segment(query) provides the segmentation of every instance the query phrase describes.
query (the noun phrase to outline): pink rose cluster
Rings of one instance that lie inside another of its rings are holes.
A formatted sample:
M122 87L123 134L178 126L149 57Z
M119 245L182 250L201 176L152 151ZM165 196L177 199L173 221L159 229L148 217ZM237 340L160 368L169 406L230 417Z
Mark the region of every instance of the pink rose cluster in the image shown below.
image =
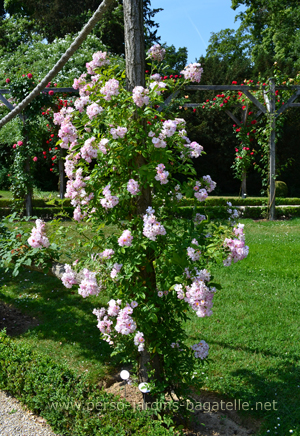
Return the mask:
M238 226L233 229L233 231L236 237L235 239L226 238L224 242L224 246L230 250L230 253L227 259L223 261L224 266L230 266L233 260L235 263L247 257L249 252L249 247L245 245L245 237L243 232L244 226L243 224L238 224Z
M118 204L119 202L119 200L117 196L115 196L111 195L110 186L110 184L103 189L103 194L105 198L101 199L100 202L101 204L105 209L112 208Z
M87 85L86 78L87 74L85 73L84 73L78 78L79 79L75 78L72 87L75 89L79 89L79 90L85 87L86 83Z
M135 195L137 195L140 191L139 184L134 179L130 179L128 182L127 186L127 190L130 194Z
M99 146L98 146L100 151L104 154L107 154L108 148L107 150L107 145L109 142L109 140L105 138L102 138L100 141Z
M115 253L113 249L105 249L101 254L100 252L99 257L102 259L110 259L114 254Z
M167 177L169 176L169 172L164 170L165 169L165 165L164 164L160 164L156 167L157 173L157 174L155 177L156 180L161 182L159 183L162 184L167 184L168 182L168 181Z
M201 183L202 182L196 181L196 183L193 189L195 190L194 195L197 200L201 202L205 200L208 196L206 189L200 189Z
M138 331L135 336L134 339L134 343L137 347L138 345L138 351L140 352L144 350L145 344L144 334L143 333Z
M147 95L149 92L150 91L146 88L141 87L143 86L136 86L133 90L133 100L135 104L139 107L141 107L145 104L146 105L148 105L149 101L149 96Z
M194 158L198 158L201 154L203 150L203 146L194 141L195 142L193 142L189 144L184 145L191 150L189 152L189 157Z
M194 352L194 356L203 360L204 359L208 356L209 349L209 345L203 340L196 344L195 344L192 346L191 347Z
M85 107L90 101L89 96L83 96L81 97L76 99L74 104L75 108L80 112L78 113L82 113Z
M65 196L71 199L71 203L75 208L73 215L74 219L80 222L85 215L86 217L86 212L82 213L80 206L86 206L94 196L94 193L87 194L86 189L85 191L86 184L82 176L83 169L81 168L78 169L75 174L75 179L73 173L71 173L70 166L72 165L72 161L68 159L68 166L67 166L69 173L68 175L69 179L67 183L67 187Z
M187 250L187 254L189 258L193 261L196 261L200 259L201 251L196 249L192 247L188 247ZM193 245L199 246L199 244L197 240L195 239L193 239L192 242Z
M200 224L202 221L206 219L206 216L199 213L196 213L194 220L194 221L196 224Z
M216 186L216 182L213 181L209 175L207 175L202 177L203 181L207 184L206 189L208 193L209 191L209 193L213 191L214 190Z
M28 243L31 247L36 248L43 248L43 247L47 248L51 245L45 233L45 222L39 219L37 219L35 223L36 227L33 227L32 232L31 230L31 235L28 240Z
M53 121L55 125L61 125L58 135L62 140L62 143L60 144L61 148L69 149L69 143L73 143L77 140L78 134L77 136L77 131L71 120L72 118L72 113L74 109L69 107L67 108L62 108L59 113L54 113Z
M112 279L116 279L117 281L117 276L119 273L123 265L124 264L120 264L116 263L113 266L113 267L111 271L110 276Z
M146 237L153 241L156 241L156 237L159 235L165 235L166 233L164 226L157 221L155 215L154 216L155 211L151 207L147 207L146 213L143 217L144 222L143 233Z
M165 88L166 88L166 84L164 82L158 81L154 81L150 83L150 89L154 89L154 90L157 95L161 95L161 90Z
M138 305L134 300L130 306L127 302L123 309L120 308L122 300L110 300L108 304L108 309L103 308L99 309L94 309L93 314L97 316L98 324L97 326L107 342L113 345L113 342L111 336L113 323L115 322L109 317L116 318L115 329L117 333L124 335L128 335L133 333L137 327L135 322L132 317L133 309L135 307ZM143 333L137 332L134 338L134 343L140 347L139 351L142 351L144 343Z
M239 211L238 213L237 209L232 210L231 207L232 207L232 203L231 202L227 202L227 204L229 207L229 209L227 209L227 213L228 212L230 216L229 217L229 221L232 221L233 225L235 222L235 218L236 220L239 216Z
M86 66L88 74L94 74L96 69L109 64L110 62L108 58L107 60L107 53L105 52L100 51L93 54L93 59L91 62L87 63L86 62Z
M150 58L155 61L160 62L163 60L166 52L167 51L158 44L155 45L153 45L147 52Z
M125 230L122 234L118 240L118 242L119 246L123 247L124 246L131 246L132 244L133 236L131 234L130 230Z
M90 271L86 268L84 268L82 272L84 276L84 278L81 282L79 286L78 293L84 298L85 298L91 295L98 295L102 287L101 283L100 285L99 285L96 279L96 273Z
M72 269L71 265L67 264L66 263L64 267L65 271L63 275L62 274L61 280L63 284L66 288L72 288L72 286L78 284L77 282L75 273Z
M200 82L202 73L203 73L203 68L202 68L200 63L192 63L190 64L184 68L184 70L179 73L183 74L185 79L194 82Z
M124 137L127 132L127 128L125 127L118 126L115 130L115 128L111 128L110 132L113 138L113 139L124 138Z
M160 133L159 138L155 137L152 138L152 142L155 148L165 148L167 144L163 139L162 135ZM148 136L152 136L153 132L149 132Z
M103 108L99 105L96 103L92 103L91 105L87 106L86 111L87 114L90 120L93 120L96 116L102 112L103 112Z
M104 86L100 89L100 93L104 95L104 99L107 101L110 101L112 97L113 96L117 96L119 93L119 84L118 80L114 79L109 79Z
M81 156L86 162L91 163L93 158L97 158L98 151L96 147L96 142L95 144L96 138L93 136L92 136L84 142L84 146L80 149Z
M213 315L211 309L213 305L213 297L216 290L214 287L209 288L205 283L210 280L210 275L206 269L198 271L196 267L193 273L188 270L186 272L187 277L191 278L192 282L190 286L185 286L185 290L183 289L183 285L175 284L174 289L177 293L177 297L186 301L196 313L197 317L204 317Z

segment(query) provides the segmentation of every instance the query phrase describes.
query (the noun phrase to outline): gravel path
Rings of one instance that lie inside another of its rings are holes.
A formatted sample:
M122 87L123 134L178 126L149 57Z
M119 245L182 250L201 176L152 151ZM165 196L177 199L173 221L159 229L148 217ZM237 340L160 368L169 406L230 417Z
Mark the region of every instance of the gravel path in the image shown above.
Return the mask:
M0 436L59 436L52 431L50 427L43 418L36 416L31 412L24 408L19 401L0 390Z

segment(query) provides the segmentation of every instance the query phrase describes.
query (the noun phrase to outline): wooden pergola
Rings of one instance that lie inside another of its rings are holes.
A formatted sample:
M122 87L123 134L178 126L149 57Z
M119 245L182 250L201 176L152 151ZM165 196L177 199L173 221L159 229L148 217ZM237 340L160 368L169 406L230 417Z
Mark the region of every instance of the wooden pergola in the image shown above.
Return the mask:
M289 87L281 85L275 87L275 79L269 79L270 87L269 96L267 91L264 91L264 95L265 105L261 104L255 96L250 92L262 89L257 85L252 86L246 85L190 85L185 87L185 90L190 91L240 91L257 107L258 111L256 117L262 114L269 114L271 121L271 131L269 147L270 152L269 163L269 178L270 182L269 197L269 220L275 220L275 199L276 191L275 187L276 171L276 151L275 138L276 118L288 108L296 107L300 107L300 103L293 103L300 94L300 86L294 85ZM292 90L296 92L276 111L276 90ZM64 166L63 159L59 158L59 172L60 198L64 198L65 186ZM41 92L46 92L78 94L78 91L71 88L57 88L47 87ZM226 109L225 112L236 124L246 123L248 109L244 111L242 121L238 120L234 114ZM7 101L3 94L10 94L9 89L0 89L0 99L11 111L15 108L11 103ZM26 200L26 215L32 215L32 193L28 193ZM161 111L167 105L177 96L179 91L177 91L169 96L164 103L158 110ZM196 107L201 106L201 103L187 103L183 107ZM268 86L261 86L264 89Z
M269 194L269 220L275 220L275 199L276 191L275 187L276 171L275 159L276 157L275 132L276 124L276 118L288 108L296 107L300 107L300 103L294 103L294 102L300 94L300 86L294 85L289 87L281 85L276 87L275 80L271 78L269 81L270 91L263 91L265 105L261 104L251 92L261 89L258 85L251 86L247 85L190 85L185 87L185 90L190 91L241 91L258 109L256 116L257 117L263 114L269 114L271 122L271 132L269 146L269 151L270 155L269 160L269 179L270 183ZM276 90L291 90L296 92L277 110L276 109ZM244 112L243 121L239 121L229 110L224 110L236 124L246 123L247 111ZM201 105L201 103L186 103L184 107L197 107ZM261 87L266 90L267 85Z
M64 150L60 149L59 157L58 161L59 173L59 184L60 198L63 199L65 194L66 188L66 182L64 168L64 159L63 161L64 154ZM47 87L41 92L45 93L49 93L49 91L53 91L55 93L67 93L77 95L79 94L79 91L71 87L60 88L54 87ZM26 216L33 216L32 196L32 192L28 190L25 201ZM11 93L9 89L0 89L0 99L11 112L15 107L5 98L3 94L9 94ZM19 114L20 120L24 120L23 114ZM29 161L27 167L28 172L29 170Z

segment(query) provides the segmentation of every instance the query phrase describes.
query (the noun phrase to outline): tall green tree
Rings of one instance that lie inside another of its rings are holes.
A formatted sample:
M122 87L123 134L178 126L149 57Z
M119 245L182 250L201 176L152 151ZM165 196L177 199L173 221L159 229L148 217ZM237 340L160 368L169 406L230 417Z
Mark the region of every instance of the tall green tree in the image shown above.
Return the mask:
M249 33L251 40L251 49L252 59L255 65L256 70L266 74L270 73L274 61L277 61L282 71L291 74L298 71L300 67L300 4L298 0L232 0L232 7L235 11L239 6L246 6L246 10L238 14L237 18L241 19L241 24L239 32L244 31Z
M15 20L24 19L33 23L34 30L45 38L49 42L53 42L55 38L61 38L68 34L74 34L81 29L99 5L99 0L75 0L71 2L68 0L54 0L46 2L39 0L5 0L5 12L9 14L11 18ZM123 8L123 0L115 0L110 9L105 15L103 20L95 27L93 33L116 54L124 54L124 31ZM151 9L151 0L143 0L143 9L145 32L145 46L148 48L160 39L157 35L157 29L159 25L154 21L154 16L162 9ZM0 5L0 15L1 13L1 3Z

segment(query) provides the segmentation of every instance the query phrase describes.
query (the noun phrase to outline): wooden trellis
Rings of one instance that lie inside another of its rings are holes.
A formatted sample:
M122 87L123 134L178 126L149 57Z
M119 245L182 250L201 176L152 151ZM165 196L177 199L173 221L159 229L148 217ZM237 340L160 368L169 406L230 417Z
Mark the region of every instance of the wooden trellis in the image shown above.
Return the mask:
M249 91L255 91L260 89L259 85L254 86L244 85L189 85L184 88L188 91L196 91L200 90L205 91L240 91L259 109L255 117L269 113L271 117L271 131L269 147L270 151L269 172L270 187L269 204L269 220L275 220L275 183L276 169L275 160L276 156L275 137L276 118L287 109L293 107L300 107L300 103L293 103L300 94L300 86L295 85L290 87L281 85L276 87L274 79L269 79L270 86L269 95L267 91L264 91L265 106L259 102L255 96ZM276 111L276 90L293 90L297 92L289 98L289 100ZM60 197L63 198L65 190L65 181L63 164L63 160L59 158ZM78 92L72 88L46 88L41 92L67 93L78 94ZM2 95L11 93L6 89L0 89L0 100L8 107L11 112L14 108L13 105ZM30 193L26 200L26 211L28 215L32 214L32 199ZM160 111L176 97L179 91L169 96L165 102L158 110ZM228 109L225 111L237 125L242 123ZM184 107L198 107L202 103L186 103ZM242 122L246 122L247 115L247 111L245 111ZM261 87L266 89L266 86Z
M269 95L267 91L264 91L264 98L266 106L262 105L250 91L256 91L260 89L259 85L252 86L244 85L192 85L184 87L186 90L195 91L199 90L206 91L210 90L217 91L241 91L258 109L256 116L269 113L271 121L271 132L269 146L270 153L269 164L269 178L270 182L269 195L269 220L275 220L275 197L276 193L275 184L276 170L275 159L276 155L275 136L276 118L287 109L293 107L300 107L300 103L294 103L294 102L300 94L300 86L295 85L289 87L281 85L276 87L274 79L269 79L270 86ZM276 90L292 90L296 92L290 97L286 103L276 110ZM224 111L230 116L235 123L240 124L241 122L228 110ZM200 103L186 103L184 107L197 107L201 105ZM244 117L248 116L245 112Z
M66 184L64 168L64 161L63 159L64 155L63 151L65 150L61 149L59 155L58 163L59 173L59 184L60 198L63 199L65 194L66 188ZM55 93L67 93L77 95L79 94L79 91L69 87L63 88L51 87L47 87L41 92L48 93L52 91ZM33 216L32 196L32 192L28 191L26 197L25 202L26 216ZM3 94L12 94L8 89L0 89L0 99L11 112L15 107L5 98ZM22 114L18 114L22 121L24 119Z

